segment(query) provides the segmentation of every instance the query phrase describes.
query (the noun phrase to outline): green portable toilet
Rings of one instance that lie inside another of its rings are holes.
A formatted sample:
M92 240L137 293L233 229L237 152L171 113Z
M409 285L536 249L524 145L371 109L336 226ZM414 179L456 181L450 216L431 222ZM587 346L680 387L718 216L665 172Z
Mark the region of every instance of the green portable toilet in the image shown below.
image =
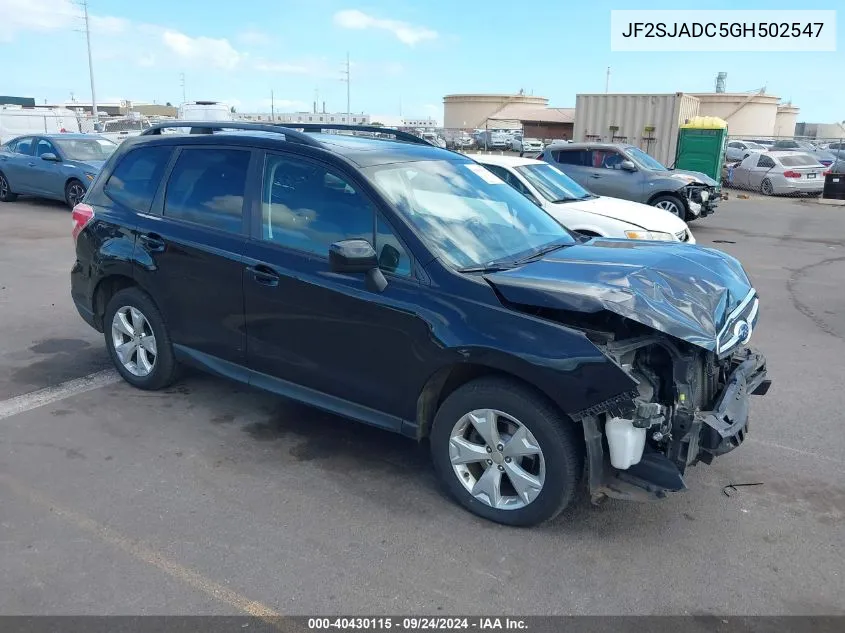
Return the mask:
M728 130L727 122L717 117L695 117L680 126L674 168L701 172L709 176L721 184L722 166L724 164Z

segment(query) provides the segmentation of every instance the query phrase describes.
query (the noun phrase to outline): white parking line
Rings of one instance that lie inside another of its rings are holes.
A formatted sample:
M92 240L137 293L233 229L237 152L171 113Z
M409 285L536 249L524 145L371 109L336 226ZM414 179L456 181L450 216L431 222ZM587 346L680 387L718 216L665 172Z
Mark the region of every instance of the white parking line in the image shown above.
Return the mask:
M0 420L52 403L117 382L121 379L116 370L108 369L89 375L25 394L13 397L0 403Z

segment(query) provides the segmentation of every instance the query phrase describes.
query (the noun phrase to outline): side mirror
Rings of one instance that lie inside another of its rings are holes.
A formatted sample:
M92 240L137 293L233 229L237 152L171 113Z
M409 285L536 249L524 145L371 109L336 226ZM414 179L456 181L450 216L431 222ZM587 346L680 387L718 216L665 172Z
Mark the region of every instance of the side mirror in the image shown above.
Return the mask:
M638 171L635 165L632 161L628 160L623 160L620 164L620 168L625 171L631 172Z
M329 246L329 260L330 268L333 272L352 273L365 273L379 266L376 252L368 241L359 239L337 241Z
M48 152L41 155L41 159L47 161L56 162L60 161L56 154L51 152Z

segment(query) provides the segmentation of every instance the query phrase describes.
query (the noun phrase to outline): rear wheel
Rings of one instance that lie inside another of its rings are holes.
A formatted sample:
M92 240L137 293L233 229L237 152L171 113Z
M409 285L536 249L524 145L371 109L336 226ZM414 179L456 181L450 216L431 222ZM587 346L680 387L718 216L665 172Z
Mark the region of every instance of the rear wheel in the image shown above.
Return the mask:
M682 200L676 196L672 195L662 195L652 200L651 205L665 210L671 213L684 221L686 212L685 206Z
M761 187L760 189L762 194L769 196L774 194L774 188L771 182L768 178L764 178L761 183Z
M82 199L86 192L84 185L79 180L73 179L66 184L65 191L65 196L66 202L72 210Z
M17 195L11 192L11 188L7 179L3 173L0 173L0 202L12 202L17 199Z
M499 378L480 378L459 388L444 401L436 415L430 439L434 468L443 486L466 509L484 518L500 523L517 526L535 525L556 517L573 498L583 463L583 442L578 439L576 428L557 408L531 389L511 380Z
M107 304L103 321L106 344L115 366L123 378L135 387L147 390L157 390L169 385L177 378L177 366L167 328L157 308L150 297L138 288L130 287L117 292Z

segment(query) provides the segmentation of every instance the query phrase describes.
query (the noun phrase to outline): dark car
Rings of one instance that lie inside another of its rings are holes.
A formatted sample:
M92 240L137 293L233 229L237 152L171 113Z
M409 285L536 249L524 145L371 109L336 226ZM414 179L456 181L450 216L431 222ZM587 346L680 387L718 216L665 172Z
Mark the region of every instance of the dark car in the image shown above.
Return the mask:
M0 201L7 202L15 200L20 194L64 201L72 208L78 203L106 160L118 146L110 140L93 135L61 134L21 136L12 140L0 147Z
M583 187L598 195L624 199L659 207L672 213L683 220L690 221L712 214L718 205L721 193L718 183L703 173L684 170L668 169L657 160L639 148L631 145L603 143L555 143L545 148L539 158L554 165Z
M758 319L758 297L738 261L718 251L689 245L575 237L529 200L471 159L394 130L392 140L322 132L326 127L301 125L295 130L252 123L178 123L196 134L161 134L158 126L120 145L73 214L76 260L71 273L71 295L82 318L102 333L115 366L127 382L142 389L160 389L175 381L179 364L188 364L416 439L429 439L434 469L446 489L467 509L492 521L527 526L551 518L569 503L586 465L593 498L657 499L684 487L684 470L736 448L746 436L749 395L767 391L765 357L746 346Z

